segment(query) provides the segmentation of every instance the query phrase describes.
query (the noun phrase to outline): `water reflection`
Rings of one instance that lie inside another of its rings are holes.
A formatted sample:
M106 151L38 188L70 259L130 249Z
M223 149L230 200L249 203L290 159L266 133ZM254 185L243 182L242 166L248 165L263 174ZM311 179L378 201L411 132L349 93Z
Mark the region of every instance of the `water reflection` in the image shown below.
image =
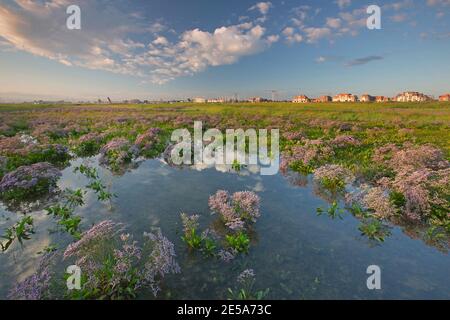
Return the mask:
M185 168L172 167L162 159L141 161L138 166L122 175L115 175L98 165L97 157L73 160L70 167L65 169L59 184L60 189L84 187L89 181L84 177L73 173L73 168L84 162L98 169L102 179L117 196L110 204L99 203L93 193L87 193L85 206L76 210L75 214L82 216L82 227L85 231L93 224L106 219L124 223L137 237L152 227L160 227L165 235L174 243L182 273L169 276L163 284L161 298L189 298L194 299L227 298L227 288L232 287L238 274L248 268L255 269L257 288L270 288L269 298L282 299L320 299L441 298L450 298L449 285L450 259L447 255L409 236L418 237L417 229L392 227L390 237L383 243L374 246L359 232L360 220L347 212L342 219L330 219L327 215L317 216L317 207L329 208L331 199L317 190L309 177L304 177L291 173L287 179L281 175L263 177L246 167L239 172L217 168ZM261 217L255 225L251 236L252 242L248 255L241 255L229 264L197 252L190 252L180 238L182 230L180 212L200 214L201 229L214 228L217 217L212 215L208 207L208 197L220 189L227 190L231 193L244 190L254 190L261 198ZM72 240L67 234L49 231L55 228L55 221L41 211L34 211L36 233L31 240L26 242L23 249L19 246L0 256L0 298L5 298L12 284L30 274L37 267L38 251L55 242L61 250ZM369 291L366 286L366 267L372 264L380 265L383 272L382 291ZM0 230L11 224L15 214L3 206L0 210ZM139 298L153 298L151 292L140 292Z

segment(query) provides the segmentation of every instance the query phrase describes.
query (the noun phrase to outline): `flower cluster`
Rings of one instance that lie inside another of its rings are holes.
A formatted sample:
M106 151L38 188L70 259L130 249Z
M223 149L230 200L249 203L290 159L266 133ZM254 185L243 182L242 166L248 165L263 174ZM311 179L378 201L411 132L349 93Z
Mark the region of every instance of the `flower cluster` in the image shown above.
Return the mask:
M103 164L108 165L114 170L119 170L123 165L131 162L134 156L138 154L137 148L133 145L125 138L115 138L109 142L100 149L101 156L100 161Z
M221 215L221 217L227 227L233 230L240 230L245 228L246 223L254 223L260 216L259 206L260 204L260 198L253 192L247 191L237 192L230 196L225 190L220 190L209 198L209 206L212 211Z
M372 187L366 184L359 186L359 189L351 193L346 194L346 202L352 205L356 204L364 210L370 211L374 215L379 218L388 218L393 216L396 212L396 208L392 204L389 197L389 191L384 188L380 187Z
M69 245L66 249L64 253L64 258L74 257L82 257L87 254L92 247L102 240L111 239L114 235L117 229L118 225L110 220L105 220L95 225L90 229L86 231L82 234L80 239L76 242Z
M199 215L192 215L190 216L185 213L181 213L181 218L183 226L183 230L185 234L189 234L192 230L196 230L197 229L199 225L198 221L199 219Z
M152 290L155 297L160 290L158 278L162 278L167 274L174 274L182 272L178 264L175 259L176 255L173 243L163 236L160 229L154 233L145 233L145 236L150 240L152 247L152 251L148 258L143 271L143 284L149 286Z
M21 199L27 196L32 196L41 195L55 190L57 181L61 175L60 171L49 163L42 162L26 166L22 166L15 170L5 175L0 182L0 193L7 198L17 199Z
M314 180L319 182L322 186L326 188L334 191L343 190L348 183L352 183L354 181L354 177L352 173L347 169L339 165L332 164L328 164L318 168L318 169L314 170Z
M48 292L52 275L51 271L51 267L53 263L53 254L46 254L41 260L38 267L37 271L27 278L21 282L17 283L15 287L12 288L8 295L8 298L14 300L40 300L48 298Z
M302 173L310 173L311 169L310 168L313 163L328 158L334 154L333 150L327 143L320 139L312 140L306 139L302 139L301 144L295 145L291 148L287 150L282 153L282 158L280 166L281 172L286 172L289 168L293 168L293 169Z
M288 132L284 132L283 135L284 138L290 141L296 140L300 140L304 138L304 133L301 131L286 131Z
M135 141L135 145L142 151L140 152L147 152L151 151L151 150L158 141L158 136L161 130L158 128L149 128L145 133L138 135Z
M27 143L17 135L12 137L0 137L0 154L5 156L12 155L20 155L24 156L31 152L32 150L36 149L36 144L32 143Z
M239 274L237 278L237 282L243 284L247 283L247 281L252 280L255 278L255 274L253 269L247 269L245 270Z
M409 172L420 169L425 168L436 170L448 168L450 166L449 161L446 160L441 150L431 145L423 145L415 146L409 143L405 143L401 148L393 144L386 145L375 150L373 160L378 163L383 164L391 168L397 172Z
M338 135L331 141L331 145L338 147L356 146L360 145L360 141L354 137L349 135Z
M238 253L235 249L234 251L232 248L227 250L221 249L218 253L219 258L224 262L227 263L235 259Z
M441 150L432 146L428 145L415 146L408 143L401 147L391 144L378 148L375 152L372 160L391 169L396 175L391 178L385 177L376 182L381 186L399 194L401 198L397 205L403 212L406 217L412 220L422 220L428 217L434 212L448 212L450 209L450 203L444 199L449 198L450 180L450 163L445 159Z
M64 254L65 259L72 257L77 258L76 263L87 275L87 280L84 286L85 296L89 298L98 298L102 295L112 299L134 297L136 290L146 287L150 288L155 296L160 292L160 280L167 274L180 272L180 268L175 258L174 244L163 236L160 230L154 233L145 233L146 243L141 247L129 234L121 233L121 226L107 219L94 226L83 234L79 241L68 246ZM120 249L115 249L118 242Z

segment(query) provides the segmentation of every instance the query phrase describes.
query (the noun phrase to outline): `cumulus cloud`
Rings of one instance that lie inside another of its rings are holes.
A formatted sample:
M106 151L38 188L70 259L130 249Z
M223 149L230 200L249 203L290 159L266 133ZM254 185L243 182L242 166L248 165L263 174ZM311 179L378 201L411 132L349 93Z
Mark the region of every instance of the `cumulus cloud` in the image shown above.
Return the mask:
M93 69L98 69L141 77L155 83L164 83L180 76L192 75L209 67L236 63L240 58L263 51L280 38L276 35L265 35L266 31L263 26L250 22L217 28L211 32L198 29L188 30L177 36L161 20L150 24L138 14L124 12L112 5L99 4L88 0L80 0L76 2L82 9L82 30L68 30L65 26L65 8L73 2L69 0L49 0L45 2L22 0L15 0L0 7L0 40L14 48L54 60L68 66L78 66ZM271 5L270 1L255 5L261 13L267 13ZM165 32L171 34L172 40L161 34Z
M249 11L256 10L257 10L263 15L267 15L271 7L273 6L271 2L260 2L249 8Z
M349 67L363 65L369 63L373 61L381 60L385 59L381 56L369 56L365 57L359 58L352 60L348 61L345 65Z
M337 18L327 18L326 25L331 28L336 29L340 28L341 24L341 19Z
M309 27L303 29L306 35L308 44L309 43L313 43L323 38L328 37L332 34L330 29L326 27Z

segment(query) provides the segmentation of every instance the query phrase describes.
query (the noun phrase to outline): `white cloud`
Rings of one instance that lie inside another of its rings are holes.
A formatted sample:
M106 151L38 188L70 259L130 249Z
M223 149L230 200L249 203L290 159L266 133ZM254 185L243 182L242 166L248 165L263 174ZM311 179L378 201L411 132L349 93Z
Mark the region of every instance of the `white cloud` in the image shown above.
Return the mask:
M25 0L15 0L14 4L0 6L0 38L2 50L14 48L57 61L65 65L104 70L116 73L133 75L155 83L164 83L181 76L191 75L203 71L209 67L236 63L240 58L261 52L280 39L278 35L265 36L265 27L249 22L218 28L211 32L198 29L188 30L176 37L161 19L150 24L140 15L129 14L110 5L100 5L88 0L79 0L77 4L82 8L82 30L73 31L65 28L65 8L69 4L69 0L48 0L44 2L36 2ZM271 6L269 2L257 4L257 8L266 14ZM171 41L160 33L171 33Z
M273 6L271 2L260 2L249 8L249 11L256 10L258 10L262 15L266 15Z
M336 29L340 28L341 24L341 19L337 18L327 18L326 25L331 28Z
M351 0L336 0L335 2L339 7L340 8L342 9L343 8L351 5Z
M155 45L160 45L164 46L168 44L169 43L166 37L162 36L158 36L152 43Z
M303 41L303 36L300 34L295 32L295 29L291 27L286 27L282 32L283 36L284 35L286 42L290 44L299 43Z
M326 37L330 37L332 33L330 29L325 27L319 27L317 28L313 27L309 27L303 29L306 35L308 43L312 43L316 42L321 39Z

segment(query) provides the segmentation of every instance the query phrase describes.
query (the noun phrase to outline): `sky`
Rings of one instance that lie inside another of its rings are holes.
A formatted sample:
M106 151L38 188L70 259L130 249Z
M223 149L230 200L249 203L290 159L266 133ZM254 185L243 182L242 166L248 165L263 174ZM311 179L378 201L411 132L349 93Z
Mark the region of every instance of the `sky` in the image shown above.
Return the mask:
M297 94L305 94L311 97L336 94L342 92L391 96L404 91L417 91L436 96L450 91L450 0L399 0L395 1L361 0L291 0L264 2L244 0L110 0L0 0L0 101L58 100L62 99L75 101L101 99L123 100L132 98L154 100L182 99L200 96L209 98L238 96L242 98L253 96L271 97L271 90L276 90L278 99L288 99ZM366 10L371 4L381 7L381 29L369 30L366 23L369 15ZM81 30L68 30L66 22L70 15L66 11L71 4L80 7Z

